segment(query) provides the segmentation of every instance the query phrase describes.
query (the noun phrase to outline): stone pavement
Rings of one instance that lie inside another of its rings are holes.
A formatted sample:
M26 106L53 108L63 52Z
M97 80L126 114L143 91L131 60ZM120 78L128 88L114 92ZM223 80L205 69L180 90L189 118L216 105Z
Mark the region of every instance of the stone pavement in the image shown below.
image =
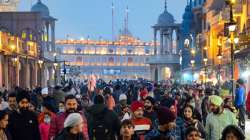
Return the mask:
M247 120L246 122L246 126L245 130L246 128L245 132L246 136L246 140L250 140L250 120Z

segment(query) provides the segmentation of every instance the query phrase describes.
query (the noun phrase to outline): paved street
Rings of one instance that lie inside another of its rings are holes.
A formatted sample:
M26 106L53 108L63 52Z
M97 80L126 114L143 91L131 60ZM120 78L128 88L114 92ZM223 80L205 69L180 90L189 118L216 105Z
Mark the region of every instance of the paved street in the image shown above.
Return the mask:
M250 120L247 120L246 125L246 134L247 140L250 140Z

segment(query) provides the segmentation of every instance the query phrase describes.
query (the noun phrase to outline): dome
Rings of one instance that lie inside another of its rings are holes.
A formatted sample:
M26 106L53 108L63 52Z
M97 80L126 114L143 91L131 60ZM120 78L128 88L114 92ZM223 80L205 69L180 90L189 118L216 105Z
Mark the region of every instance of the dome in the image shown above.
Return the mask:
M188 19L192 20L193 15L191 9L190 5L187 5L185 9L185 13L183 15L183 19Z
M41 2L41 0L37 0L39 1L34 5L32 6L31 11L34 12L40 12L43 18L44 17L49 17L49 9L46 5Z
M159 16L158 21L158 25L162 26L166 25L164 26L169 25L175 24L174 23L175 21L173 15L171 14L165 9L165 11Z

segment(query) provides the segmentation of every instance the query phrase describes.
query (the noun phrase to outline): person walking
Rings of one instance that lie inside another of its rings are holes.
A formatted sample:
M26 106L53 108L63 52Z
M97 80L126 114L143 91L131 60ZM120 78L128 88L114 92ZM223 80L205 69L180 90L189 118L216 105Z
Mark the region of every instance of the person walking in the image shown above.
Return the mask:
M120 125L120 121L117 114L113 111L108 108L107 105L105 105L104 97L101 95L97 95L94 99L94 105L90 107L87 111L88 117L88 122L90 139L93 140L115 140L117 136L119 136Z
M206 137L207 140L219 140L222 132L225 127L232 124L237 124L236 115L231 112L223 108L223 102L222 98L216 95L213 95L209 97L210 107L209 105L211 112L212 113L208 114L206 121L206 128L205 126L206 134L207 134Z
M68 116L65 120L64 125L64 129L56 136L55 140L85 140L82 132L83 128L83 121L82 116L78 113L72 113L68 115Z
M135 134L134 127L135 127L132 122L133 121L126 119L128 120L124 120L121 125L120 134L120 138L119 136L118 140L139 140L138 136Z
M9 130L12 137L12 140L39 140L41 139L39 130L39 126L37 118L34 112L33 112L29 110L30 96L28 92L24 90L19 90L17 94L18 111L15 111L9 115L9 119L8 130Z
M199 120L193 118L193 110L194 110L193 106L189 105L186 105L184 108L183 117L184 115L183 119L184 117L184 124L183 128L188 129L186 128L192 127L196 128L201 135L200 137L202 138L206 138L205 137L206 134L205 129L202 124ZM186 129L185 131L187 131Z
M11 137L7 129L6 129L8 124L9 118L8 112L6 110L2 110L1 112L0 110L0 140L11 140Z
M176 121L176 114L169 109L165 107L159 107L156 109L158 121L158 127L149 132L145 137L145 140L176 140L175 128L176 126L175 119Z
M87 121L85 116L82 112L78 112L77 109L77 100L75 96L73 95L69 95L65 97L65 112L61 113L56 116L51 118L51 123L49 131L49 140L55 138L56 134L57 135L63 130L64 126L65 119L68 118L66 117L72 113L80 113L82 117L83 121L83 131L82 131L84 139L87 140L89 140L88 131L88 126Z
M240 128L235 125L230 125L228 126L224 129L222 133L222 137L221 140L245 140L246 136L245 138L244 132L240 129L242 128Z
M236 83L235 99L235 106L237 109L239 113L239 121L238 123L240 124L238 124L242 130L245 130L245 111L246 113L245 109L246 95L246 93L244 83L245 82L241 79L238 79Z

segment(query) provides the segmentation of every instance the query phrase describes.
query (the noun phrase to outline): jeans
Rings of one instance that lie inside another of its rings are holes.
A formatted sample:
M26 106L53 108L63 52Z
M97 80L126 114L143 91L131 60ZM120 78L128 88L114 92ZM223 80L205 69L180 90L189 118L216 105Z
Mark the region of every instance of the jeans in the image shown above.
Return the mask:
M240 128L244 131L245 129L245 117L246 111L243 105L238 107L237 108L239 112L239 120L238 124Z

